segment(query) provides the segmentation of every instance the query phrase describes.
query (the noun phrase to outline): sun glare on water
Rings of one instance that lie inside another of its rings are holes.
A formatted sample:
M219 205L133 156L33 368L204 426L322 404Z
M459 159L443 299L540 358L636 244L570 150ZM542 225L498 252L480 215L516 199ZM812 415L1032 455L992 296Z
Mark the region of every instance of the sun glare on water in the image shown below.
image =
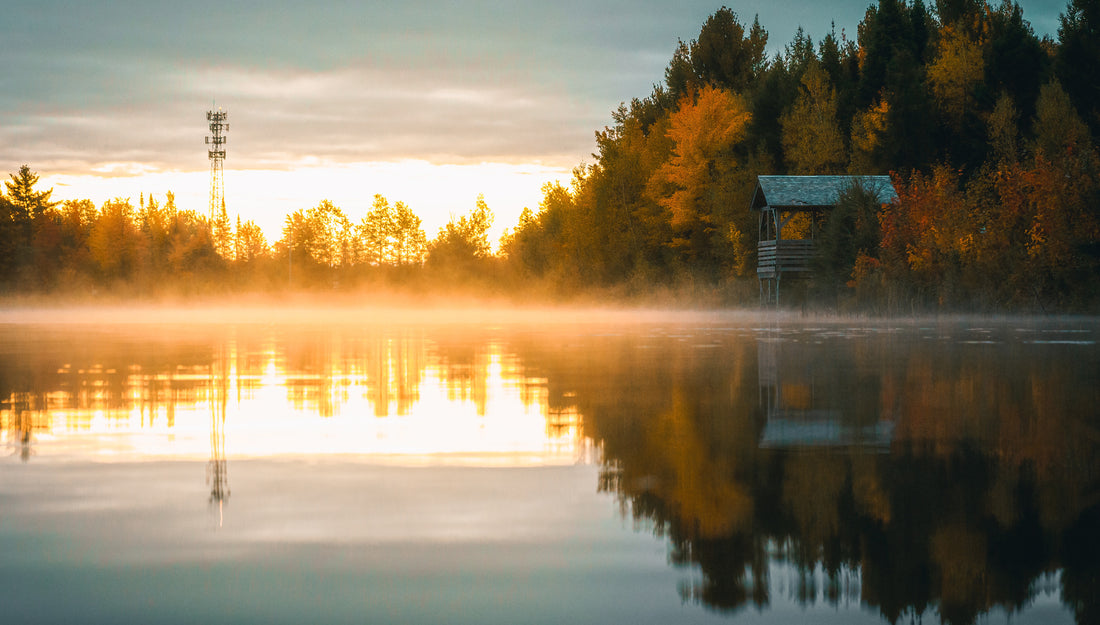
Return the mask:
M527 379L500 346L491 343L475 362L455 367L415 352L399 339L386 339L371 348L381 352L373 362L333 358L323 371L289 370L286 353L274 345L246 356L231 341L210 367L178 367L173 373L147 372L136 366L124 374L121 389L103 380L118 376L115 370L60 369L57 374L68 388L33 397L13 395L0 406L4 448L28 445L38 461L49 459L103 462L124 461L328 457L396 464L444 464L525 466L574 463L587 453L576 411L550 410L545 380Z

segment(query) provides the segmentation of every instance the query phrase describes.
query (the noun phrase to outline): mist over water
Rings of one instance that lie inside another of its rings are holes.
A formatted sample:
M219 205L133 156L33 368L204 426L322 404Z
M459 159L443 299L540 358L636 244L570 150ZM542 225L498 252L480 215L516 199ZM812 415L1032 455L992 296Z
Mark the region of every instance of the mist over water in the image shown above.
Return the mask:
M1092 534L1099 520L1100 321L1082 318L942 318L874 320L760 312L511 308L474 303L436 308L358 305L335 300L328 305L8 309L0 313L0 510L0 600L19 622L285 622L318 621L600 622L938 622L1088 623L1098 614L1097 551Z

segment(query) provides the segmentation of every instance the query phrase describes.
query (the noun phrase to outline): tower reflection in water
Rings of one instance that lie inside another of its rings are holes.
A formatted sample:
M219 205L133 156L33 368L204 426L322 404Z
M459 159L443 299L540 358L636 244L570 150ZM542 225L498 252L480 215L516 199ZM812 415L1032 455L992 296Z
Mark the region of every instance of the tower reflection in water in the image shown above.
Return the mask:
M227 372L222 368L225 373L216 380L216 390L212 389L210 400L211 415L210 436L210 459L207 466L207 482L210 487L209 503L216 511L218 528L224 525L224 508L230 493L228 481L228 471L225 444L225 427L228 386Z

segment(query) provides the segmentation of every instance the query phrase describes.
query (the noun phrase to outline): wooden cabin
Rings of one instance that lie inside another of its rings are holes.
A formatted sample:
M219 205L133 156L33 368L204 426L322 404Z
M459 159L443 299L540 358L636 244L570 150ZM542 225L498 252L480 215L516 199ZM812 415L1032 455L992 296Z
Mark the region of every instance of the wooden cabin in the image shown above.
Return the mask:
M750 207L759 213L758 248L758 275L762 302L778 304L780 284L783 278L804 278L812 276L815 234L823 222L825 213L835 207L841 194L854 185L876 192L881 203L888 203L897 197L889 176L758 176ZM783 229L798 214L808 214L808 238L784 238Z

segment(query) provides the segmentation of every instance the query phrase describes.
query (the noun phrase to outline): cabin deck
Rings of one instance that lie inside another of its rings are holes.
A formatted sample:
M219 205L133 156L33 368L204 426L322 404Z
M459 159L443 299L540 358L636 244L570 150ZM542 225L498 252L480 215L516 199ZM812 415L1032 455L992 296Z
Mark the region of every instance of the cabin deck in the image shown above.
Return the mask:
M790 240L767 240L758 242L758 265L757 274L760 279L775 279L779 274L800 273L807 273L812 272L814 253L814 240L802 239Z

